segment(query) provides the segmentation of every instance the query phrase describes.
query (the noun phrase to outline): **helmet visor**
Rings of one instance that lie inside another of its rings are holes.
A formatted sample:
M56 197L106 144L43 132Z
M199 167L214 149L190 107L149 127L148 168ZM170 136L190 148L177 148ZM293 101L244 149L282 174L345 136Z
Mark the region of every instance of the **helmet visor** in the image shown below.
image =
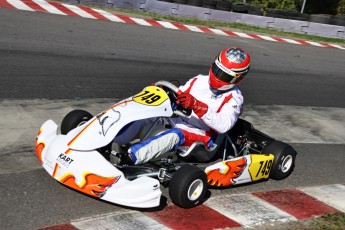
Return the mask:
M218 66L215 61L212 65L212 69L211 67L212 72L216 78L217 77L220 80L224 82L232 84L236 84L238 82L243 78L241 73L236 73L232 71L234 75L234 76L231 75L225 72L220 68Z

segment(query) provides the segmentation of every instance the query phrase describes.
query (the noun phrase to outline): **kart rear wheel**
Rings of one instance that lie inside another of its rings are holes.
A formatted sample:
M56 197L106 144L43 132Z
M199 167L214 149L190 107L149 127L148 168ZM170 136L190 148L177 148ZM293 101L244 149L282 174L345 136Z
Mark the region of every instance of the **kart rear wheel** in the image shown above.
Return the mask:
M279 141L274 141L268 145L263 149L262 153L272 154L274 155L274 159L271 170L270 174L270 178L276 180L281 180L286 178L293 172L295 165L295 161L297 153L296 152L291 146L283 142Z
M90 120L93 116L88 112L84 110L74 110L70 112L63 118L61 125L61 134L65 135L70 131L75 128L85 123Z
M205 172L195 166L191 165L184 165L174 174L170 182L169 187L169 195L173 203L178 206L184 208L191 208L197 206L204 198L207 191L207 178Z

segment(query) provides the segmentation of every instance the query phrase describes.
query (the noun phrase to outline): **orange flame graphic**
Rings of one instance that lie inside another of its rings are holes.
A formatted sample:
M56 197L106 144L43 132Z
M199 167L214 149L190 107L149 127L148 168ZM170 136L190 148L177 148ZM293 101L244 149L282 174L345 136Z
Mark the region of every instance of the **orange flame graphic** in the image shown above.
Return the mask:
M42 152L45 147L45 144L41 142L39 144L38 142L38 138L42 131L42 129L40 129L36 137L35 146L36 146L35 151L36 149L36 155L40 163L41 165L42 163Z
M107 178L93 174L90 173L85 176L85 181L84 185L80 187L76 184L74 175L69 174L65 176L65 177L60 180L60 182L74 189L87 194L98 198L102 196L108 187L115 183L119 180L120 176L116 177Z
M233 179L237 178L240 176L244 169L247 163L247 161L245 157L240 158L240 159L233 161L222 162L225 168L224 172L221 172L221 168L216 169L206 172L207 176L208 182L211 186L216 186L220 187L229 186L233 184L234 184Z

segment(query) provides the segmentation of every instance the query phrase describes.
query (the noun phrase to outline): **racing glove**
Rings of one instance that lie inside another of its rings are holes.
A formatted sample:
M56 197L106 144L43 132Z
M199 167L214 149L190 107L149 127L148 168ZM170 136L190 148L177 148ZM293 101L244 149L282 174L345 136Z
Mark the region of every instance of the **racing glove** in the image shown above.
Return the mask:
M192 109L197 116L201 118L207 111L208 109L208 105L194 98L191 94L182 92L182 93L177 96L177 100L178 99L182 106L188 109Z

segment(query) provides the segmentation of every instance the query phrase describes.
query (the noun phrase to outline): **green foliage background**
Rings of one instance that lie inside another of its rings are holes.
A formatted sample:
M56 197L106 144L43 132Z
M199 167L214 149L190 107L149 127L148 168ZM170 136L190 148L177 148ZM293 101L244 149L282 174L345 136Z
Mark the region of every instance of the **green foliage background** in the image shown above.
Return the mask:
M337 15L341 16L345 16L345 0L340 0L338 4L337 11Z
M345 0L306 0L306 3L304 13L313 14L324 14L341 15L345 15ZM262 7L265 12L268 9L277 9L286 10L301 11L302 6L304 0L251 0L250 5L258 6Z
M262 6L264 10L267 10L269 8L274 9L293 10L297 10L296 5L296 1L294 0L253 0L252 2L251 0L251 5L260 6Z

